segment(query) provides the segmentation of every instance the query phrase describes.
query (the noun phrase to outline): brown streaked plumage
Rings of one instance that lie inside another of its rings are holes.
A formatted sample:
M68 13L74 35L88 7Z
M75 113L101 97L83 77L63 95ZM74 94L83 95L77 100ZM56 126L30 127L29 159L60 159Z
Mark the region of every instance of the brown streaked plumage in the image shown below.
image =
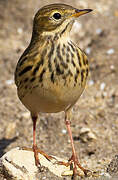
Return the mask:
M77 166L87 175L87 170L82 167L78 161L73 142L72 135L70 128L70 115L71 109L78 99L82 93L85 87L86 81L88 74L88 61L86 56L84 52L75 44L71 40L69 34L73 24L76 18L83 14L87 13L91 11L90 9L79 10L68 5L62 4L52 4L47 6L42 7L36 14L34 20L33 27L33 31L31 41L28 47L24 52L18 62L15 73L15 81L19 98L26 108L31 112L31 116L33 121L33 148L36 166L40 165L38 158L38 152L42 153L46 158L50 159L51 157L47 155L39 149L37 148L35 136L36 124L37 118L39 112L48 113L56 113L61 111L65 111L65 122L71 140L72 150L72 156L69 161L66 165L70 165L74 161L73 177L77 176ZM60 164L64 164L62 161Z

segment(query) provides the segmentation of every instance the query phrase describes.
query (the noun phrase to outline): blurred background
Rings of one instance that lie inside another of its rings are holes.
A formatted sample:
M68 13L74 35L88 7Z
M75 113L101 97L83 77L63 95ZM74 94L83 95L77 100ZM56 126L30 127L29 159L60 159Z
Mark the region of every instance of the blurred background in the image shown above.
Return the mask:
M32 29L32 24L33 18L38 9L47 4L57 2L69 4L77 8L92 8L94 11L79 18L74 25L71 34L73 41L77 43L81 49L85 51L89 58L90 68L89 76L86 88L83 94L73 109L72 124L72 130L76 149L83 165L91 169L103 169L108 165L110 160L118 153L118 75L118 0L98 0L100 1L92 0L46 0L0 0L0 157L9 150L18 146L32 146L32 123L29 113L21 103L16 94L16 87L14 83L14 73L16 64L25 49L28 45L30 41ZM37 140L39 147L47 153L68 159L71 155L71 148L70 143L64 122L64 112L56 114L40 114L40 120L37 124ZM51 175L49 174L47 179L51 179Z

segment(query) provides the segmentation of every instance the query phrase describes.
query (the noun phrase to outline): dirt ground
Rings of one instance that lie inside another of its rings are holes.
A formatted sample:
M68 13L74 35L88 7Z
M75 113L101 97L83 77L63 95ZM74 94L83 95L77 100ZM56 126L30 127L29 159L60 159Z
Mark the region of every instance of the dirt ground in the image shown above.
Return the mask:
M93 0L65 0L61 1L47 0L24 0L0 0L0 156L11 149L18 146L32 146L32 122L29 113L21 103L17 96L16 89L14 82L14 74L16 63L30 41L31 36L33 16L40 7L47 4L57 2L66 3L78 8L90 8L94 10L93 12L79 18L75 24L71 33L72 39L88 54L90 66L90 73L86 88L83 94L73 109L72 123L71 125L76 149L82 164L86 167L94 171L98 170L101 172L105 170L113 157L118 154L118 0L101 0L97 1ZM49 154L51 154L68 159L71 155L71 148L70 143L64 122L64 112L56 114L40 114L40 120L37 124L37 142L40 148ZM42 174L40 179L53 179L57 180L61 179L48 172L47 174ZM118 167L116 167L116 172L113 173L117 174Z

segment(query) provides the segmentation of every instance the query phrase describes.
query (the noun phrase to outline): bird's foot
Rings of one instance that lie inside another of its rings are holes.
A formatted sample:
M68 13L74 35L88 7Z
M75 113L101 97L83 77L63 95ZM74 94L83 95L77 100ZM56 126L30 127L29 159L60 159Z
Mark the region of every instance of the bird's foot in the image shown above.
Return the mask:
M72 165L73 169L73 175L72 179L75 179L76 176L83 176L78 172L77 167L83 171L85 176L89 177L90 175L91 177L92 172L91 171L86 169L82 167L78 160L77 156L75 155L76 156L72 155L70 159L69 158L68 162L60 162L62 161L57 162L57 164L66 166L66 167L70 166L71 167Z
M52 161L50 160L54 159L54 157L47 155L44 151L40 150L41 149L36 146L34 146L31 148L23 147L20 149L28 151L33 151L34 152L35 164L40 170L41 172L42 170L42 168L38 157L38 153L42 154L48 161Z

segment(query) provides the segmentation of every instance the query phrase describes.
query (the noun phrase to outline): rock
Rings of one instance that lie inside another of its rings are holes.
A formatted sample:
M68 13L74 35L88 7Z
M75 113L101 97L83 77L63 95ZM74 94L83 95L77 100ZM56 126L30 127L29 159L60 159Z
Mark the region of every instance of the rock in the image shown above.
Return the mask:
M78 33L78 31L80 31L82 27L82 24L80 22L76 21L75 21L73 25L73 31L74 33Z
M28 119L30 118L30 112L23 112L21 115L23 118Z
M110 69L114 72L115 72L115 66L114 65L110 65Z
M22 34L23 33L23 29L22 28L18 28L17 30L18 34Z
M67 130L66 129L62 129L62 134L66 134L67 132Z
M100 89L102 92L105 88L106 85L103 81L100 85Z
M100 28L96 29L96 33L97 35L101 35L103 31L101 30L103 29Z
M95 140L97 139L94 133L88 128L83 127L82 129L81 127L80 134L80 139L84 142Z
M94 81L93 80L89 80L88 83L89 87L90 86L94 85Z
M114 54L114 52L115 52L113 48L112 48L108 50L107 53L109 55Z
M0 172L5 176L3 177L7 177L8 180L39 180L38 176L39 172L39 170L35 165L34 157L34 153L31 151L29 151L23 150L19 148L16 148L11 150L2 156L0 160ZM47 169L54 174L59 177L68 176L70 176L74 173L72 172L74 171L70 170L70 166L66 167L67 166L57 164L56 162L61 161L67 162L66 160L53 156L51 156L55 158L51 160L46 159L43 155L39 154L39 158L41 166ZM79 172L82 176L84 175L82 171L80 169Z
M8 81L7 79L5 83L8 85L12 85L14 82L14 80L13 79L9 79Z
M88 56L91 52L91 48L89 47L88 46L85 50L86 54L88 54Z

